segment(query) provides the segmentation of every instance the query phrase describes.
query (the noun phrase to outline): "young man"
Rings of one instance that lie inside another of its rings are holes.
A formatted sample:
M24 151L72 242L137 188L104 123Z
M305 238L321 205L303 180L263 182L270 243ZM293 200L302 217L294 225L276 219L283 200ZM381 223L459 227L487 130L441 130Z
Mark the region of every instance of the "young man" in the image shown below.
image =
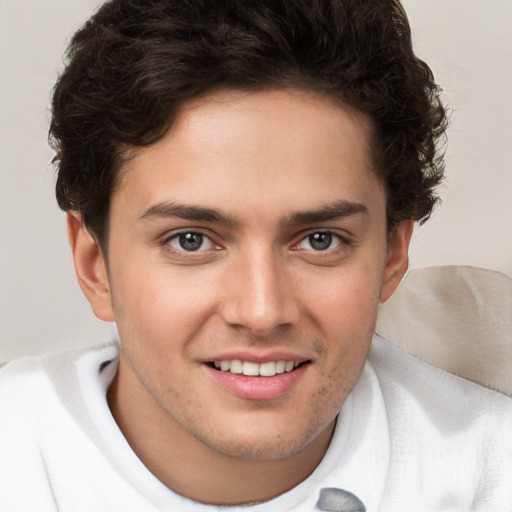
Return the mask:
M68 216L69 237L79 282L97 317L117 324L119 343L11 363L0 373L0 510L208 510L327 510L352 511L447 510L504 511L512 508L511 405L507 398L427 366L373 335L379 302L389 299L407 269L407 253L413 222L427 219L436 200L433 190L442 178L442 160L435 146L445 129L445 115L429 68L412 54L408 22L399 3L391 0L265 0L114 0L107 3L71 40L68 64L54 91L51 133L58 168L57 199Z

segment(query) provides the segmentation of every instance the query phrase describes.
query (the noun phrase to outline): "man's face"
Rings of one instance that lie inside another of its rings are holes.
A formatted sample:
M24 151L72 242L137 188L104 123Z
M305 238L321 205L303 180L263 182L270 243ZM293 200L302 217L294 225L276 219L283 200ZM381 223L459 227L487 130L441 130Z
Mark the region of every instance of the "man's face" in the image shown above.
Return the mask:
M338 411L360 375L373 335L379 299L390 296L400 277L388 266L407 249L400 231L392 235L388 252L384 189L371 168L371 123L363 114L311 93L292 90L255 93L220 91L186 104L176 124L166 137L153 146L137 151L123 168L120 183L112 198L108 252L108 288L112 305L92 306L101 317L117 321L121 342L117 395L133 403L133 421L145 421L184 440L191 436L209 449L235 457L263 459L286 457L321 439L328 442Z

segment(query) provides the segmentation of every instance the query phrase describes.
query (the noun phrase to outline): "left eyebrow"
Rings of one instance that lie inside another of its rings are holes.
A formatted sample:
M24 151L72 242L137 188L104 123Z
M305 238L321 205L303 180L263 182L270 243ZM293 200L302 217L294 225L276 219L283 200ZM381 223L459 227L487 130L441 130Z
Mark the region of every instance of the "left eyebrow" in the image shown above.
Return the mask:
M316 210L298 212L285 219L284 225L290 225L313 224L349 217L360 214L368 215L368 208L362 203L344 200L340 200Z

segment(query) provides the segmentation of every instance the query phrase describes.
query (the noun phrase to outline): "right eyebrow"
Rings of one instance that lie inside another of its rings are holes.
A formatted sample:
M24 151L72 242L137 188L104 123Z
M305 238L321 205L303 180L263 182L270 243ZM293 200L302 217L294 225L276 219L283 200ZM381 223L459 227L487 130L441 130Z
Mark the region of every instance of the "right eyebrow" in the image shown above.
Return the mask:
M138 219L143 221L158 218L164 219L169 218L180 218L186 220L213 223L219 223L227 225L231 227L238 225L238 222L233 218L218 210L190 205L181 204L174 202L161 202L149 207Z

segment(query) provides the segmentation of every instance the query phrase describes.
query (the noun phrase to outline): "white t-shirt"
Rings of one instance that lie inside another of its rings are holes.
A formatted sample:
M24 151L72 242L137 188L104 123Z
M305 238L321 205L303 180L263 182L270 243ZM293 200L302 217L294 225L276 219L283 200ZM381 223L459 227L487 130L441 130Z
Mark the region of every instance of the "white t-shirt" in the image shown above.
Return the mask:
M411 512L459 511L512 512L512 399L427 365L375 335L369 357L359 381L342 407L333 439L323 460L310 477L290 491L272 500L252 506L228 507L232 512L311 511L317 510ZM106 390L116 371L117 345L113 342L106 346L22 359L9 364L0 371L0 512L55 511L213 511L227 508L199 504L177 495L154 477L133 452L113 419L106 401Z

